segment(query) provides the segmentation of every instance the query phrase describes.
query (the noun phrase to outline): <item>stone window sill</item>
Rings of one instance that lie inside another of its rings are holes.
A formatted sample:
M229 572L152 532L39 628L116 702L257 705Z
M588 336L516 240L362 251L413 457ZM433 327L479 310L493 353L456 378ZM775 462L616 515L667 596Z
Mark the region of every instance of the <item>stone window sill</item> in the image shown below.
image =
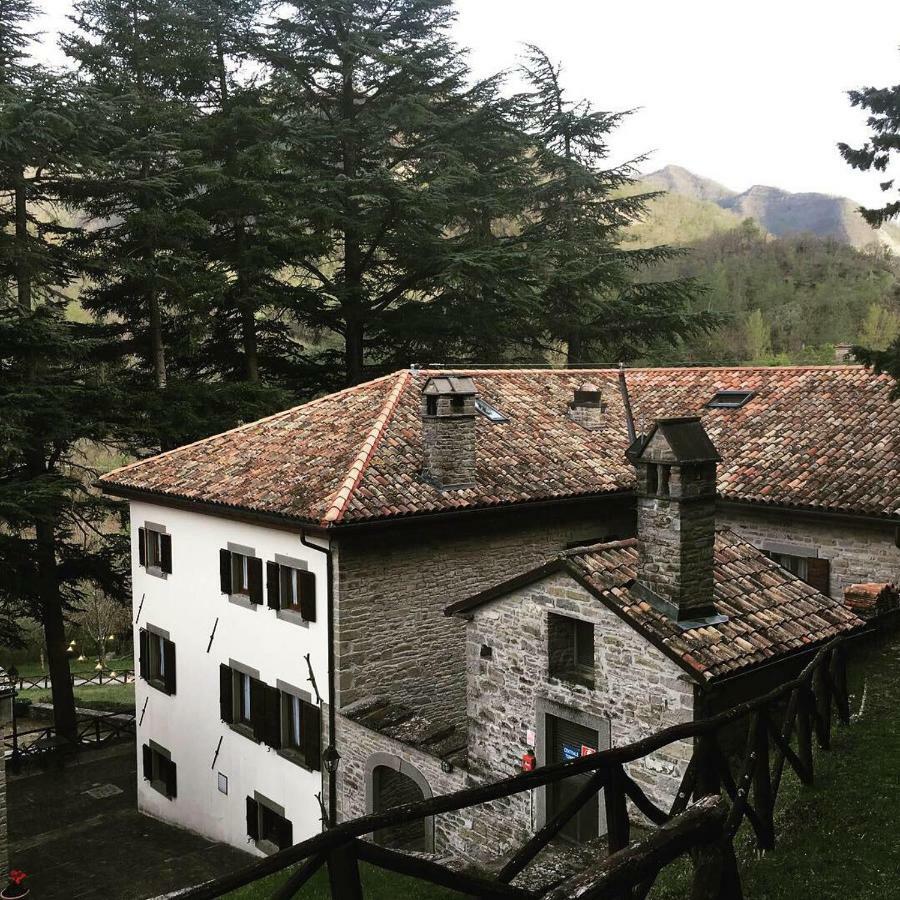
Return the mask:
M249 595L245 594L232 594L228 596L229 602L246 609L255 610L259 604L256 604L251 601Z
M278 755L308 772L313 772L314 770L306 764L304 756L298 751L291 748L282 748L277 751Z
M150 780L149 783L152 788L167 799L171 800L175 799L167 793L167 786L164 781L154 780Z
M261 743L254 735L252 728L242 723L231 723L229 726L231 730L257 744Z
M157 691L166 695L170 695L166 688L165 681L160 679L151 677L150 679L145 679L146 683Z
M593 691L595 687L595 681L593 678L581 673L575 672L556 672L549 675L550 680L555 681L563 685L574 687L582 687Z
M264 839L260 839L254 842L257 848L268 856L274 855L279 852L279 847L273 842Z
M147 565L145 568L146 573L151 576L165 580L168 578L168 573L164 572L158 565Z
M303 618L299 611L291 608L280 608L276 614L278 619L306 628L309 628L309 622Z

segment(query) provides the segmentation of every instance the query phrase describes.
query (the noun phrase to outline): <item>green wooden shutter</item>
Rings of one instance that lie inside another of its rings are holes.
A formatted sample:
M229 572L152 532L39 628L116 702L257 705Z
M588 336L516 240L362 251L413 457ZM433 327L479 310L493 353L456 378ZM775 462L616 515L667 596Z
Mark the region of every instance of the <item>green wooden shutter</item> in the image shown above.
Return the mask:
M163 647L165 671L164 681L166 693L172 695L176 694L176 659L175 644L168 640L163 640Z
M221 592L230 595L232 591L231 551L225 549L220 549L220 582Z
M819 591L827 596L830 596L830 560L826 558L807 558L807 582Z
M283 817L278 830L278 846L281 851L293 845L293 839L292 822Z
M264 742L274 749L280 749L282 745L281 712L281 693L276 687L265 686L265 731Z
M251 677L250 681L251 703L251 724L255 740L264 741L266 734L266 685L257 679Z
M316 621L316 578L314 573L302 570L298 572L298 587L300 594L300 607L301 615L304 620L312 622Z
M149 681L149 635L145 629L139 629L139 675L144 681Z
M170 760L166 760L165 773L166 793L168 797L173 799L177 797L177 771L176 764Z
M277 563L269 561L266 566L267 605L271 608L276 610L280 609L280 568Z
M148 781L152 781L152 751L149 746L145 744L142 747L142 760L143 778Z
M172 544L171 535L165 534L160 534L160 568L163 573L172 574Z
M141 526L138 530L139 565L145 567L146 565L146 529Z
M321 712L319 707L305 702L301 703L302 713L302 736L304 759L307 766L314 770L320 770L321 750Z
M259 839L259 816L258 803L249 795L246 799L246 821L248 837L255 841Z
M233 700L233 673L231 668L224 664L220 664L220 715L222 720L227 723L232 723L234 719Z
M249 598L251 603L256 604L263 604L263 573L262 560L255 557L248 557L248 566Z

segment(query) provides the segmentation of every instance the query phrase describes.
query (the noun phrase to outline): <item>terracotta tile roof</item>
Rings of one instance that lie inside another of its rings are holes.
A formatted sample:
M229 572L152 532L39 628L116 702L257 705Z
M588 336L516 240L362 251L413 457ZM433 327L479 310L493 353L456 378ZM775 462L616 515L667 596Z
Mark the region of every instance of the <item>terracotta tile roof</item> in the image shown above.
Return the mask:
M823 643L838 635L863 626L864 622L838 601L824 595L784 569L728 529L718 529L715 537L714 602L717 613L728 617L726 622L685 630L630 591L637 572L639 545L637 538L568 551L554 561L447 608L448 615L469 614L479 606L554 572L566 571L701 682L709 682Z
M628 444L625 413L615 370L465 370L457 373L473 378L480 395L509 419L497 424L480 415L476 418L477 486L444 492L420 478L423 457L420 418L420 393L428 378L440 372L398 372L110 473L101 480L107 490L155 494L271 514L326 526L392 517L631 490L635 475L624 454ZM627 380L638 429L659 417L698 413L724 461L719 468L719 490L724 499L822 509L900 519L900 403L889 400L890 380L857 367L806 368L652 369L628 371ZM588 431L566 416L566 406L587 376L600 387L605 406L601 427ZM756 393L740 410L704 409L716 390L745 388Z

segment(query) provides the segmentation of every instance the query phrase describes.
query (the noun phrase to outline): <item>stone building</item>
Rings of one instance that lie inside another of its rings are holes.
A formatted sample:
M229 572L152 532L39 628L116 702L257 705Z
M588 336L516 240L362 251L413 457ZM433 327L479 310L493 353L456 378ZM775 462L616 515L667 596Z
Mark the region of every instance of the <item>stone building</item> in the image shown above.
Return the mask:
M145 710L139 732L143 770L138 801L147 812L260 853L321 828L320 795L326 815L349 816L409 785L386 772L416 769L435 793L458 781L459 765L425 751L438 739L445 754L467 736L466 625L442 610L575 546L624 540L635 534L638 481L625 453L634 435L663 415L699 414L722 458L717 474L716 516L803 579L838 596L847 583L897 581L900 573L898 459L900 405L890 400L890 380L853 366L816 368L595 371L549 370L401 371L117 470L101 479L105 491L131 501L135 644L141 651L137 706ZM352 751L380 720L397 735L390 766L357 759Z

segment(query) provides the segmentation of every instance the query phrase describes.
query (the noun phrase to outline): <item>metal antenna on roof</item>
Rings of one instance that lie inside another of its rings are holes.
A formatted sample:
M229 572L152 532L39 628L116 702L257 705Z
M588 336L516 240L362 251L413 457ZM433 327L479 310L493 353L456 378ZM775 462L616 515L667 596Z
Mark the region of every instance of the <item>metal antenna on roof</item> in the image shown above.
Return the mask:
M630 400L627 383L624 363L619 362L619 384L626 417L627 430L629 443L633 443L636 437L635 427Z

